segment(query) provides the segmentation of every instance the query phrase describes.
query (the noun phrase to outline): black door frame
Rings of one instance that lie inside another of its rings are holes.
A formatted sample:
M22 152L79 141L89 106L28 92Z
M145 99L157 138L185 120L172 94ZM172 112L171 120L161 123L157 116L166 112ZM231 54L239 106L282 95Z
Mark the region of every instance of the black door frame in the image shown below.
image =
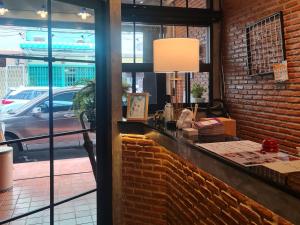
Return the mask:
M13 24L17 26L39 26L48 28L48 57L23 56L0 54L0 58L26 59L44 61L48 63L49 83L49 135L44 135L1 142L0 145L4 145L28 141L49 138L49 144L50 180L50 200L49 205L2 221L0 221L0 225L15 221L46 210L50 210L50 225L54 225L54 217L55 207L84 196L96 192L97 194L97 225L112 224L112 216L111 187L111 182L108 186L108 177L111 181L112 173L111 167L112 161L106 158L111 150L111 144L109 121L110 110L101 110L104 108L108 109L109 98L102 98L109 95L109 89L107 81L107 64L106 66L107 42L106 34L107 28L107 21L109 21L106 17L107 3L94 0L54 0L56 1L93 9L95 16L95 26L82 23L78 24L85 28L95 28L95 40L96 44L95 51L95 61L89 60L77 60L59 59L52 57L52 27L61 27L59 28L69 27L70 23L66 22L53 22L51 8L53 0L47 0L47 5L48 17L46 21L42 21L23 19L13 19L1 18L0 23L4 25L7 24ZM90 131L90 129L86 129L75 131L59 133L54 134L53 123L53 90L52 92L53 83L52 64L56 61L91 63L96 63L96 72L97 90L96 94L98 102L97 107L97 117L106 119L97 119L96 130L101 131L96 133L96 141L97 146L102 146L100 150L96 151L97 159L99 159L97 170L97 188L79 194L58 202L54 202L54 137L69 135ZM107 186L110 188L105 188Z

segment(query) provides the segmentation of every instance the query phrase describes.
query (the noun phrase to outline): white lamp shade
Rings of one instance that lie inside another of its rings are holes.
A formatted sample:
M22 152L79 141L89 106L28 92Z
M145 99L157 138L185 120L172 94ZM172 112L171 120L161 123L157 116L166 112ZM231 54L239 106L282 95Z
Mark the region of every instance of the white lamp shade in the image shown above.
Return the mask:
M153 45L153 52L154 72L159 73L186 72L199 72L199 49L200 43L198 39L186 38L168 38L166 39L162 39L154 40Z

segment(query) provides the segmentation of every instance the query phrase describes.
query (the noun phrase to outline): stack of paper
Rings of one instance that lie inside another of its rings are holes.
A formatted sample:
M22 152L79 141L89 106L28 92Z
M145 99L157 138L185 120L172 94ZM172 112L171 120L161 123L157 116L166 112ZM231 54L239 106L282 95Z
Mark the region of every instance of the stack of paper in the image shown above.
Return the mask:
M212 118L204 121L200 121L195 123L195 126L198 130L199 135L205 135L203 136L214 135L220 135L224 134L225 131L223 123L219 121L219 120L215 118Z

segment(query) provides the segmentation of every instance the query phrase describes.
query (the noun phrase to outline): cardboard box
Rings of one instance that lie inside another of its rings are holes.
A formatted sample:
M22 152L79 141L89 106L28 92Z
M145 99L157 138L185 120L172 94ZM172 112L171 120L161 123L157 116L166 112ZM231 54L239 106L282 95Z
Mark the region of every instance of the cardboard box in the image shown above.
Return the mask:
M224 124L225 130L225 134L230 136L234 136L238 135L236 133L236 120L227 118L219 117L218 119Z

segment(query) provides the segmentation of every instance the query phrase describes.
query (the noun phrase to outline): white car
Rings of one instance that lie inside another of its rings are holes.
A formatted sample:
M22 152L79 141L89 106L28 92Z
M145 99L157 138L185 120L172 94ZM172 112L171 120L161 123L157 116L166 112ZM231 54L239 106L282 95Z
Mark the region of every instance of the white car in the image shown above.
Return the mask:
M47 92L48 92L48 87L22 87L18 88L12 88L8 94L0 100L0 114L5 114L11 110L15 110L19 108L33 99Z

